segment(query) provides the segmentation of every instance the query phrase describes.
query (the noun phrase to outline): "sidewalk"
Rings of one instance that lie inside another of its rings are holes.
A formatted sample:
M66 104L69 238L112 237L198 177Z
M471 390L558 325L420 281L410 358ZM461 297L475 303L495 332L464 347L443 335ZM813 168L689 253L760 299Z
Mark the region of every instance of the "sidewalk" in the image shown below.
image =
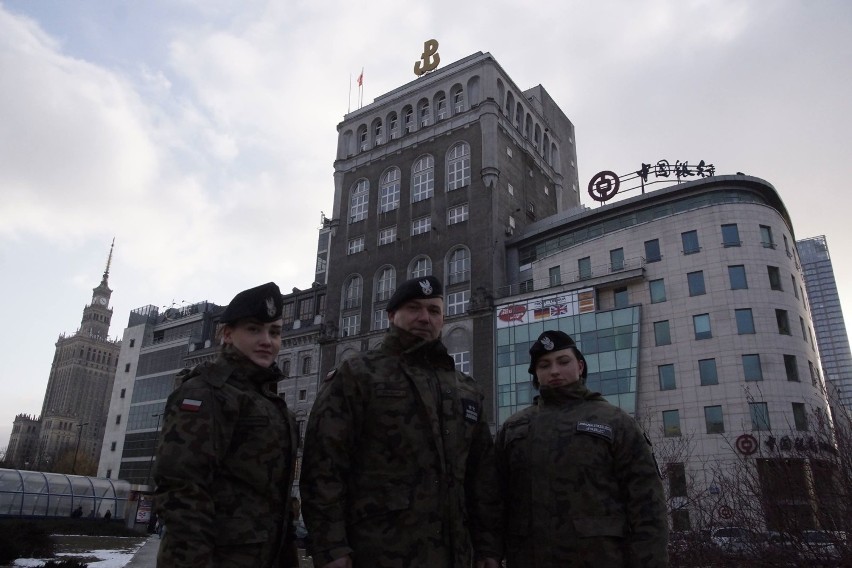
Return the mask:
M125 568L156 568L157 558L160 543L160 539L156 534L152 534L126 565Z

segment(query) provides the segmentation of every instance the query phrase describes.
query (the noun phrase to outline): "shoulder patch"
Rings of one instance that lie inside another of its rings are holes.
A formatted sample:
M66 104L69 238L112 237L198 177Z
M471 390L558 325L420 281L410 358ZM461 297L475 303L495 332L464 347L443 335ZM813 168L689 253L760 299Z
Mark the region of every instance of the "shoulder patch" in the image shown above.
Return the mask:
M591 434L605 439L612 443L614 438L612 426L605 424L586 422L577 422L576 431L578 432Z
M186 398L181 401L179 408L183 411L197 412L201 409L202 401L195 399Z

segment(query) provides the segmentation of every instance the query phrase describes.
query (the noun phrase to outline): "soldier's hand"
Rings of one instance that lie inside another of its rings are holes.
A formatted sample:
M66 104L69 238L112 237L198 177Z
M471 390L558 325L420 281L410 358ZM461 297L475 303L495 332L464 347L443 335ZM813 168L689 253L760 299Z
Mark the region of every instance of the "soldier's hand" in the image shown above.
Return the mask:
M325 565L323 568L352 568L352 562L351 557L347 555L347 556L339 558L332 562Z
M499 564L498 560L491 558L485 558L487 559L478 560L476 563L476 568L500 568L500 564Z

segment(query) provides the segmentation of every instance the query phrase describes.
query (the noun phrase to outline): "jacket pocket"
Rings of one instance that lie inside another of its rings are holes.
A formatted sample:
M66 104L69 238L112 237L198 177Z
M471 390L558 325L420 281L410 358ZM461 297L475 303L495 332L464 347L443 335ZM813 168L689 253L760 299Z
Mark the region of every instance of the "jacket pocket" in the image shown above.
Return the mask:
M576 533L583 538L596 537L608 537L623 538L625 534L625 519L621 516L612 516L608 517L587 517L575 518L573 521Z
M392 486L376 487L361 491L357 495L353 495L349 508L349 514L350 522L357 523L365 519L381 516L394 512L408 510L411 504L409 487Z

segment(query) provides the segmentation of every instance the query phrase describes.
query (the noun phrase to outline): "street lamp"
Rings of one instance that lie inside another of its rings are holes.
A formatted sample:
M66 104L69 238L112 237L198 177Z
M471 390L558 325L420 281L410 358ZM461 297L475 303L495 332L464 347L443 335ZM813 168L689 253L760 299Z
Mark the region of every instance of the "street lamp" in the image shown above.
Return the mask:
M151 455L149 463L149 467L146 479L146 485L148 485L150 481L153 464L156 451L156 445L157 433L160 427L160 420L164 413L160 411L160 413L150 415L157 418L157 424L155 429L154 438L155 443L152 446Z
M81 432L83 427L89 424L87 421L86 423L78 424L77 426L78 432L77 441L72 468L72 475L76 474L76 466L77 456L81 439Z

